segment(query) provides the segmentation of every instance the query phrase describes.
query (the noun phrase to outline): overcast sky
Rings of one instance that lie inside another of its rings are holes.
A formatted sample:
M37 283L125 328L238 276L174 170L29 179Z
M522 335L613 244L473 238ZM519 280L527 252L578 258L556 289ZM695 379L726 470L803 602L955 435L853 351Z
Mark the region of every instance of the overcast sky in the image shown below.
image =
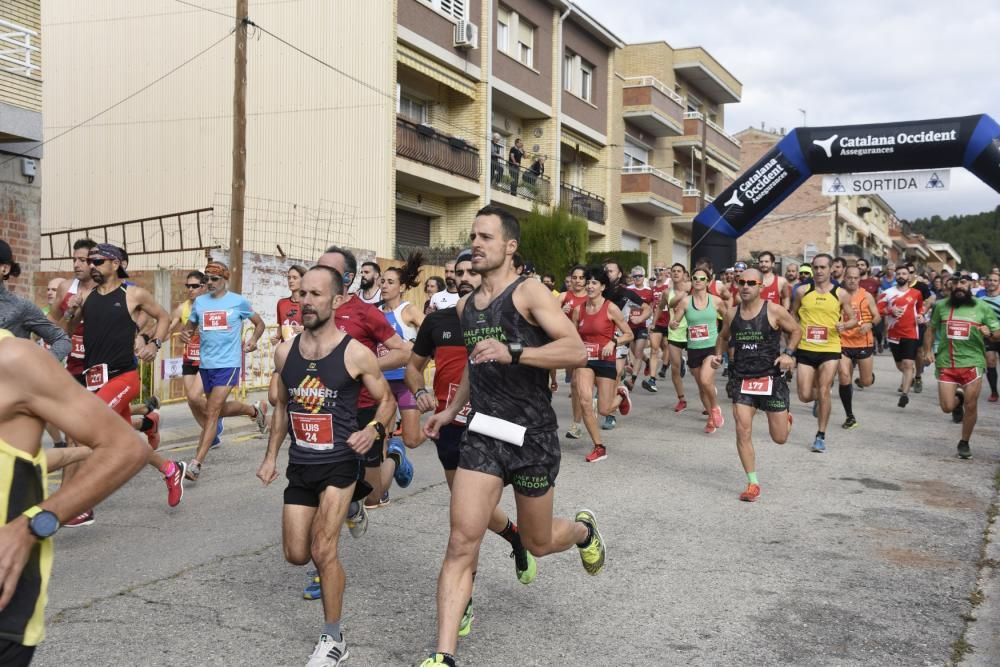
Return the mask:
M730 134L763 122L767 128L791 128L803 125L803 108L809 125L837 125L957 116L986 113L1000 120L1000 3L996 0L842 0L826 3L778 0L758 0L754 2L665 2L661 0L576 0L578 4L625 42L666 40L672 47L703 46L744 85L742 102L725 107L725 125ZM980 212L1000 205L1000 195L962 168L954 168L950 192L886 197L901 217L909 219L922 216Z

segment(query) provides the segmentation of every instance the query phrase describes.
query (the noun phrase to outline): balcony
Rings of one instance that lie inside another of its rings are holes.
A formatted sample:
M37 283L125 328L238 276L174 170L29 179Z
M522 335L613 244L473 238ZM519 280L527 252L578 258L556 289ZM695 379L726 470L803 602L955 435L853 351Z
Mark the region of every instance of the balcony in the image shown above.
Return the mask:
M699 112L686 112L684 116L684 143L688 145L700 146L702 134L704 129L709 156L715 158L733 170L740 169L740 141L725 132L722 127L710 120L705 120L703 115Z
M679 180L647 165L625 167L622 169L621 192L622 205L649 216L681 215L683 211L683 183Z
M543 175L539 176L528 169L520 168L501 159L493 158L491 165L491 186L493 190L528 200L541 205L547 205L550 201L551 182L549 178Z
M568 210L573 214L595 223L604 224L606 220L606 207L605 200L599 196L577 187L565 183L560 185L560 205Z
M686 48L676 49L674 53L674 63L673 67L675 74L691 84L714 102L721 104L739 102L742 94L742 84L711 55L701 47Z
M678 136L683 133L685 108L684 101L679 95L655 78L647 77L626 78L623 85L623 116L629 122L655 137Z
M396 136L396 154L401 156L461 177L478 181L480 173L479 156L478 149L468 144L462 139L441 134L429 126L414 123L406 119L397 117Z

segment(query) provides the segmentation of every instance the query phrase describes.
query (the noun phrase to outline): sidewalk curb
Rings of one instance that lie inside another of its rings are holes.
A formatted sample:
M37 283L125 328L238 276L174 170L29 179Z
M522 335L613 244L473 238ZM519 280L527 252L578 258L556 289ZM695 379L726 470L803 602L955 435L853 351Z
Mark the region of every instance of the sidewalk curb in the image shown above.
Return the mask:
M965 618L966 624L965 631L953 644L951 664L972 667L984 667L1000 664L1000 528L997 518L1000 513L1000 469L994 475L993 499L987 512L982 549L975 589L969 597L972 606Z

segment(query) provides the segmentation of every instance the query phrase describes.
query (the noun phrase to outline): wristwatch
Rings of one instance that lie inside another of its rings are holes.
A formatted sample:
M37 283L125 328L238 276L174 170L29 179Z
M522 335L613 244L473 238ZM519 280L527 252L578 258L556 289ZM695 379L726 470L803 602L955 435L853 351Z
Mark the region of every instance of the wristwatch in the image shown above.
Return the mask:
M796 352L796 351L790 348L784 348L786 349L782 352L787 356L794 357Z
M380 422L376 420L373 420L366 425L371 426L375 428L379 440L385 439L386 435L386 429L384 425Z
M60 526L60 522L54 513L43 509L36 505L30 508L23 513L29 520L28 526L31 533L39 539L45 539L50 537L56 533Z
M519 363L519 360L524 348L522 342L512 341L507 343L507 347L511 357L511 364L515 365Z
M154 338L149 341L149 342L153 343L157 348L157 349L161 349L162 347L162 342L159 338Z

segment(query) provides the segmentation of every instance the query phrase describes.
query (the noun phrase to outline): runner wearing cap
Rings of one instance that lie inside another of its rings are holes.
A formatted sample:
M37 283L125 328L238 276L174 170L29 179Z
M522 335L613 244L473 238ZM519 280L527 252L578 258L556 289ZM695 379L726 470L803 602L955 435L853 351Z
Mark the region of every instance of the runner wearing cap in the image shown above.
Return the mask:
M210 260L204 272L208 280L206 293L196 298L181 334L186 345L197 331L200 342L199 373L205 393L204 422L196 454L187 466L186 477L194 482L198 480L209 450L217 435L219 419L224 416L244 415L255 421L261 434L267 430L267 403L261 400L252 405L236 401L227 401L232 389L239 384L243 361L242 355L253 351L265 330L265 324L246 299L241 295L228 291L229 269L224 263ZM250 320L255 327L250 339L243 341L243 320Z
M654 314L651 318L653 325L649 332L649 358L646 366L645 377L641 385L646 391L657 392L656 378L662 362L664 370L668 359L667 338L669 331L669 312L660 311L660 305L663 294L669 291L671 284L669 271L664 262L658 260L653 268L655 280L651 285L653 301Z
M942 411L953 414L953 420L962 422L961 437L957 446L958 458L967 459L973 457L969 443L978 417L978 401L986 360L985 339L996 340L1000 329L1000 321L990 306L972 296L971 291L974 281L968 274L955 273L949 280L951 295L935 305L923 341L923 356L928 365L934 364L938 381L939 403ZM936 355L932 348L937 333L941 335Z
M626 365L624 383L628 390L632 391L640 369L645 360L645 352L649 339L648 321L653 311L653 290L646 284L645 269L641 266L633 266L630 272L631 283L626 287L638 295L642 301L642 305L639 309L631 308L628 318L628 323L633 335L632 341L629 345L630 357L630 363ZM645 374L649 375L649 367L647 362Z
M737 302L739 289L737 281L745 270L747 269L747 264L742 261L737 261L732 268L732 279L728 284L728 290L730 297L729 303L731 304Z
M21 338L29 338L33 333L47 344L52 355L61 362L70 352L71 344L69 338L64 331L54 325L34 303L13 294L7 289L6 284L9 279L18 277L21 272L20 265L14 260L10 246L4 241L0 239L0 328L5 329L15 336Z

